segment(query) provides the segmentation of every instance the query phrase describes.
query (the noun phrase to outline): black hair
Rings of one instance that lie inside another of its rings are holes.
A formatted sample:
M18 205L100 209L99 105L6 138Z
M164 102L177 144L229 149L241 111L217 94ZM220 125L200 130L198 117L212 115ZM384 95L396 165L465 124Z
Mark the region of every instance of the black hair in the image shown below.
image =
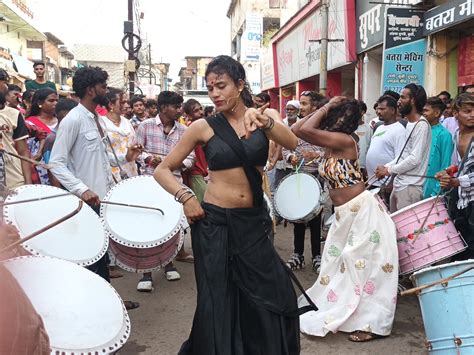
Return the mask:
M109 89L108 87L108 92L106 93L105 98L106 103L105 106L107 109L108 111L108 105L111 104L116 104L114 103L118 100L117 95L123 95L123 91L117 88L111 87Z
M78 104L76 101L68 98L63 98L59 99L57 104L55 110L56 115L63 111L68 111L68 112L77 106Z
M357 100L348 100L334 108L330 109L325 119L321 123L320 128L324 130L349 134L352 134L358 128L361 117L361 113L359 108L359 104ZM339 123L339 119L342 117L344 118L342 122L343 123Z
M258 97L264 101L264 103L269 103L271 100L270 95L268 93L262 92L256 95L256 97Z
M146 100L145 104L145 108L152 108L154 106L158 106L157 100L153 99L149 99L147 100Z
M382 95L377 101L376 105L383 103L381 102L386 102L387 107L393 108L395 111L396 113L397 109L397 101L393 96L389 95Z
M443 101L439 98L439 94L438 96L428 98L426 102L426 105L428 105L435 109L439 110L440 114L441 114L446 110L446 106Z
M87 89L96 85L106 83L108 78L108 73L99 67L91 67L83 67L78 69L74 75L73 80L73 89L76 95L81 99L85 97Z
M426 92L423 86L412 83L411 83L407 85L403 88L410 90L410 96L415 102L415 107L418 113L421 113L425 104L426 104L427 96Z
M36 90L32 89L29 89L24 92L23 91L22 97L23 101L31 101L34 94Z
M8 85L8 89L9 93L10 91L14 91L21 92L21 88L17 85L13 84L8 84L7 87Z
M248 83L246 79L246 75L245 70L241 63L240 63L231 57L226 55L221 55L216 57L211 60L208 65L205 74L206 79L209 74L213 73L219 75L227 74L233 81L237 87L241 79L244 83L244 87L241 93L241 96L246 107L251 107L254 105L250 88Z
M366 103L360 100L358 101L360 112L361 110L361 115L363 111L365 114L367 111L367 107Z
M186 101L183 106L183 110L185 114L191 114L191 113L193 109L196 105L202 105L196 100L191 98Z
M10 79L10 78L6 70L2 69L0 69L0 81L7 81L7 83Z
M206 117L210 115L214 110L214 107L212 106L206 106L204 109L204 113Z
M325 101L325 96L317 92L313 91L304 91L301 93L301 97L302 96L310 97L311 100L313 105L317 106L318 108L322 106L321 103L324 99Z
M38 106L43 102L45 101L48 96L52 94L56 94L57 95L56 91L50 88L43 88L45 89L40 89L36 91L35 92L32 99L31 107L30 112L28 117L32 116L36 116L40 115L42 109Z
M438 97L442 95L447 96L449 100L450 98L451 100L451 94L449 92L445 91L441 91L437 96Z
M44 67L45 67L45 63L41 61L36 61L38 62L34 62L33 67L34 68L36 68L36 66L41 65Z
M178 105L182 104L184 100L182 96L175 92L169 91L162 91L158 96L158 110L161 111L163 107L163 106L170 105Z
M145 99L141 96L136 95L131 98L130 103L130 104L133 109L133 105L137 102L141 101L143 104L144 106L145 104Z
M397 103L400 98L400 94L394 91L390 90L386 90L382 95L382 97L385 96L390 96L395 99L396 102L397 100Z
M453 102L453 110L457 112L459 112L463 105L474 105L474 93L469 93L465 92L456 96L456 97Z

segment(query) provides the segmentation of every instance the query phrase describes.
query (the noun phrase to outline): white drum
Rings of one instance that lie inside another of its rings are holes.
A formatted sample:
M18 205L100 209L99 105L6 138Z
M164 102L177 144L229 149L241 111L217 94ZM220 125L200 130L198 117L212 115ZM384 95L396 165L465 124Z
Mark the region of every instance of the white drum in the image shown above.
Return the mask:
M293 173L282 179L274 193L274 206L278 214L283 218L291 222L302 223L309 222L319 214L322 208L320 200L322 191L320 183L313 175L305 173Z
M26 256L7 260L3 264L10 271L26 294L37 312L41 316L50 339L51 354L107 354L115 352L124 345L130 334L130 320L121 298L112 286L99 276L86 269L69 262L60 259L45 257Z
M152 176L139 176L122 181L113 187L105 196L104 201L131 204L162 209L163 214L156 210L120 206L102 203L100 213L104 226L112 239L110 252L115 256L117 265L128 271L137 272L146 272L158 269L171 261L176 255L183 242L184 237L181 231L186 220L181 204L175 201L173 196L163 189Z
M87 266L96 262L104 255L108 248L108 239L98 216L88 204L83 204L82 209L74 216L32 239L21 244L32 255L43 256L49 256L67 260L82 266ZM42 185L26 185L14 189L14 193L8 196L5 203L55 196L56 195L67 194L66 196L4 206L3 213L6 222L15 226L18 230L21 239L68 214L76 209L80 201L78 197L63 190L52 186Z

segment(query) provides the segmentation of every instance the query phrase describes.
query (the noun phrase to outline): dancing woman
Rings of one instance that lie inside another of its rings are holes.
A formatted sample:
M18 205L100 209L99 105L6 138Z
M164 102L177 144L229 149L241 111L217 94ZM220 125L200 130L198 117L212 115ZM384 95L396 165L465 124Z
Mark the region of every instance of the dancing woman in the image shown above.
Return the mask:
M314 285L307 292L319 310L307 313L301 316L300 321L301 331L310 335L324 336L330 331L334 333L338 331L352 332L348 339L356 342L367 341L390 334L396 306L398 263L395 226L389 216L370 192L366 191L358 159L358 150L354 135L361 115L357 101L336 97L316 112L293 125L292 130L298 137L310 143L325 148L325 154L319 164L319 174L329 185L331 198L335 207L336 218L329 231L325 245L320 274ZM299 302L302 306L305 302L302 298Z
M184 204L184 212L192 226L192 243L195 259L195 271L197 287L197 305L190 337L183 345L179 354L233 355L254 354L299 354L299 324L296 297L287 270L271 244L269 237L273 224L263 203L262 180L262 171L268 156L268 143L270 139L289 149L296 148L297 139L288 128L256 110L248 108L252 103L243 66L229 56L218 56L210 62L206 71L207 91L216 108L218 114L195 122L189 127L176 147L156 169L154 176L161 185ZM199 143L203 147L209 167L209 183L201 206L190 190L178 184L172 173Z

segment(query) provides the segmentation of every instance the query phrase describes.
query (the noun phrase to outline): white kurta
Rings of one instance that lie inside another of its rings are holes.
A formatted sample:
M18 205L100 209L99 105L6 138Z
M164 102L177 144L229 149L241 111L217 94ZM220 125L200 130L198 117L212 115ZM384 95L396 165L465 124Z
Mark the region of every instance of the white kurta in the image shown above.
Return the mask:
M307 292L320 311L311 311L300 316L300 326L302 332L310 335L323 336L330 332L344 331L351 332L357 330L372 332L379 335L390 335L395 314L398 276L398 257L395 224L369 191L365 191L345 204L335 208L336 218L329 231L325 245L320 273L315 283ZM300 297L300 306L305 305L305 300Z

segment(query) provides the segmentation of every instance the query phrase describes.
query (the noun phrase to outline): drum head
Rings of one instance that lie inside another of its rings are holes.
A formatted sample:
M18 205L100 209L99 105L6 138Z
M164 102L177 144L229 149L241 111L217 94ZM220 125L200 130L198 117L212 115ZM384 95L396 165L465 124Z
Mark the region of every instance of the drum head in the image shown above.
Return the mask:
M114 241L125 246L139 248L148 248L157 246L169 240L180 230L185 218L181 204L175 201L173 196L163 189L152 176L138 176L123 181L114 186L107 194L103 200L107 201L139 205L159 208L165 212L163 216L159 211L105 204L101 204L101 217L105 227Z
M30 300L35 309L42 318L47 332L49 336L52 353L67 354L97 353L104 354L112 353L124 345L130 334L130 321L126 310L119 295L111 285L99 276L86 269L69 262L55 258L27 256L8 260L3 263L16 279Z
M319 208L321 193L321 186L315 177L309 174L303 173L295 173L285 177L280 183L275 192L274 196L275 208L280 216L290 221L300 220Z
M92 264L100 259L108 249L108 239L98 215L85 203L82 208L78 214L34 238L22 244L25 249L34 255L58 257L84 266ZM67 196L13 205L4 206L4 217L7 223L13 224L19 231L20 237L23 238L68 214L76 209L79 203L79 198L72 194ZM68 192L55 187L44 185L26 185L15 189L15 193L7 197L6 202L10 202L64 194Z

